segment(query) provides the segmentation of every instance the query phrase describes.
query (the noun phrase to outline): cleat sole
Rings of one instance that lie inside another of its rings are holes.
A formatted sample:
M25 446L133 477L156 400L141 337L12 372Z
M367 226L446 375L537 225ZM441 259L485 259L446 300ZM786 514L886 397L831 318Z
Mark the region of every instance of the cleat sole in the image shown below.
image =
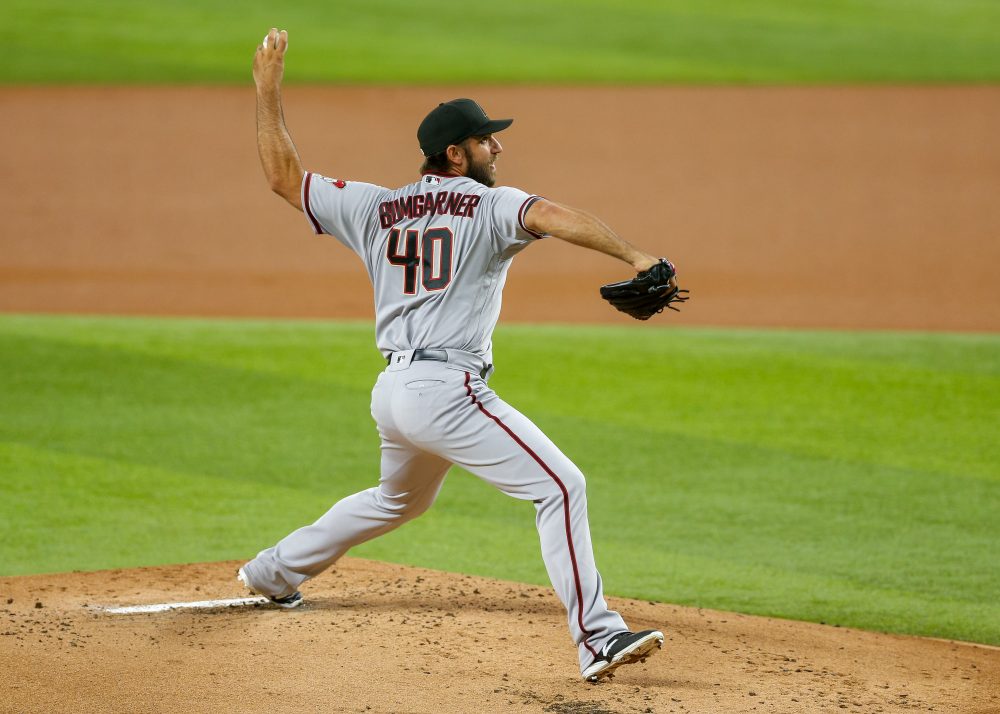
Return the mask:
M624 665L638 663L644 663L649 656L657 650L662 649L663 643L661 637L653 637L641 642L631 650L620 654L604 669L596 674L586 678L587 682L596 684L602 679L612 679L617 668Z

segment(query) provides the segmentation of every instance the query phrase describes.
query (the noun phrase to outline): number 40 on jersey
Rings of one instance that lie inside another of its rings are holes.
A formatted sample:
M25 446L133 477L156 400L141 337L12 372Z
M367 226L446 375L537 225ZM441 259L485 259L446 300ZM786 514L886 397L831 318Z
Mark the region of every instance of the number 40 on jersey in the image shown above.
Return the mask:
M444 290L452 280L453 243L454 239L451 229L446 227L437 227L424 230L422 237L417 229L405 229L405 236L400 229L395 228L390 232L387 247L387 259L390 264L403 267L403 293L409 295L417 294L417 277L425 290L430 292Z

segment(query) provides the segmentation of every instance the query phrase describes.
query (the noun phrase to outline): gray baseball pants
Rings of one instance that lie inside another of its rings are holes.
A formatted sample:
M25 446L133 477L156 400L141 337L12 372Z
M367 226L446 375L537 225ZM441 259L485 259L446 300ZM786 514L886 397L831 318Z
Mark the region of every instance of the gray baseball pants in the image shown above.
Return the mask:
M550 579L568 614L569 631L578 647L581 671L590 664L610 636L627 628L619 614L608 609L592 550L583 473L527 418L497 396L480 376L484 362L473 354L448 350L449 361L410 361L411 351L393 353L393 364L380 375L373 390L371 409L381 437L381 476L379 485L342 499L314 523L294 531L275 546L263 551L244 567L254 588L278 598L292 594L302 582L323 572L354 546L394 529L425 512L438 495L449 467L455 463L511 496L534 502L542 555Z

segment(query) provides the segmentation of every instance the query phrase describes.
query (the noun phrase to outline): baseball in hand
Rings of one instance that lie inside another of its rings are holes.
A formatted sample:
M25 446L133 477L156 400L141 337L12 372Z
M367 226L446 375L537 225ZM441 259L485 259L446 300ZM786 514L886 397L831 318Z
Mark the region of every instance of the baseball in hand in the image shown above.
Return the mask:
M269 33L265 35L263 42L263 47L266 49L268 47Z

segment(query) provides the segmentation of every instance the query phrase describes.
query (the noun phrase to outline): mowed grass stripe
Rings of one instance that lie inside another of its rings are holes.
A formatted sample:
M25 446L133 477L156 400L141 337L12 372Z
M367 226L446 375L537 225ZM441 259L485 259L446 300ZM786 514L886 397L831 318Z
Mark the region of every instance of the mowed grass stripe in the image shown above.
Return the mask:
M1000 339L995 336L673 329L638 324L635 328L506 326L497 331L495 388L535 420L586 471L596 552L610 593L717 608L1000 644L1000 605L996 605L1000 453L991 432L1000 408ZM0 573L9 574L247 557L320 514L337 498L376 483L378 440L367 412L371 385L382 365L369 323L277 322L3 316L0 327ZM355 555L540 583L546 583L529 506L505 497L466 473L455 470L433 510L403 529L355 550Z
M39 449L0 441L0 471L3 475L4 516L14 513L18 516L0 519L0 572L6 575L98 569L199 561L199 554L208 550L217 554L216 559L247 557L246 547L233 546L282 535L262 517L274 509L306 519L312 510L299 489L251 482L243 483L199 473L185 473L128 462Z
M675 331L596 328L575 328L571 339L553 335L548 327L519 327L511 335L517 358L505 361L498 379L509 375L528 387L518 404L564 415L587 415L642 429L773 448L797 454L997 481L1000 476L1000 444L992 437L1000 416L1000 339L991 335L934 335L911 333L853 333L790 331ZM547 386L557 383L566 374L573 384L554 401ZM661 419L650 418L654 405L663 410Z
M235 12L232 3L216 0L139 3L111 0L83 5L65 0L7 0L0 8L0 20L8 30L8 57L0 68L0 83L248 83L251 52L269 26L289 29L292 52L286 77L289 82L424 84L461 83L642 83L991 82L1000 78L1000 5L988 0L856 0L823 1L745 0L519 0L487 6L441 0L432 7L402 0L372 0L334 3L306 0L284 6L278 13L268 4L248 3Z

